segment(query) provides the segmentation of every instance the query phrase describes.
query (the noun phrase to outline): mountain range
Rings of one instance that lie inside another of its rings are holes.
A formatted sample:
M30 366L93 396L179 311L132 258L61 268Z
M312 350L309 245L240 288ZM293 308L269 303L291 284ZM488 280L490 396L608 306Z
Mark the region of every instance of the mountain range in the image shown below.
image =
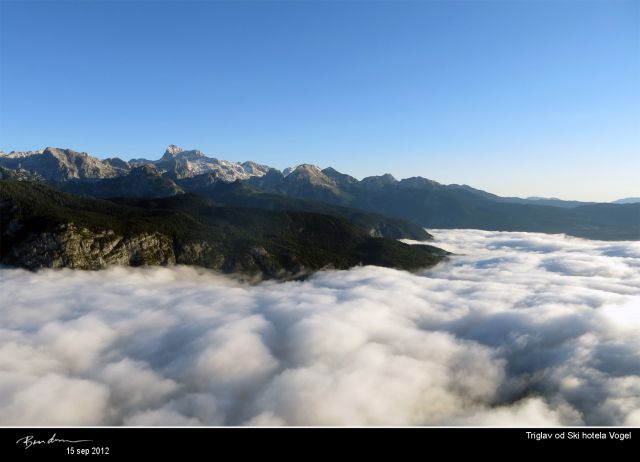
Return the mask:
M419 176L398 180L389 174L358 179L329 167L322 169L314 165L300 164L283 171L253 162L233 162L209 157L199 150L186 150L171 144L158 160L138 159L127 161L117 158L99 159L83 152L49 147L39 151L0 153L0 175L3 185L21 183L31 185L29 192L12 186L4 199L25 205L24 196L34 197L40 194L58 200L45 186L77 198L109 199L110 207L135 207L139 216L157 215L159 204L175 204L180 201L192 202L197 197L210 201L211 206L241 210L250 209L273 215L268 220L282 221L278 214L313 214L319 221L326 220L347 224L367 236L385 240L405 238L423 240L430 238L423 228L472 228L490 230L560 233L586 238L609 240L640 240L640 203L592 203L545 198L528 198L502 197L465 185L445 185ZM205 229L211 215L202 208L166 212L162 212L188 214ZM317 268L320 263L344 268L344 262L369 261L352 255L339 261L328 257L310 267ZM284 248L263 237L257 247ZM71 217L73 206L62 215ZM299 242L292 247L299 250L304 246ZM114 216L126 216L118 212Z

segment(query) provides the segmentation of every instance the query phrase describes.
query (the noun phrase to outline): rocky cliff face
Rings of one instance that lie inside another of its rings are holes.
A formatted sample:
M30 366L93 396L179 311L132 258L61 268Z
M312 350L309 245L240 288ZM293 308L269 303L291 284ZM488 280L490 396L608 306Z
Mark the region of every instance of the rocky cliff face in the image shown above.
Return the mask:
M66 268L90 270L100 269L113 265L127 266L166 265L180 264L201 266L231 272L239 272L275 276L280 272L285 272L285 268L271 260L271 255L263 248L247 248L245 253L236 258L228 258L213 245L205 241L199 242L174 243L172 239L160 233L143 233L134 236L124 237L111 231L94 231L69 223L58 227L52 231L38 234L32 234L12 247L4 259L4 263L32 269L49 268ZM9 226L9 233L20 229L19 223L15 222Z
M284 261L271 254L261 246L247 247L244 252L229 256L207 241L175 242L167 236L160 233L143 233L125 238L111 230L103 231L95 231L69 223L48 232L30 235L25 239L12 246L3 259L3 263L34 270L44 268L66 268L88 270L99 270L113 265L126 266L162 266L178 264L195 265L231 273L239 273L261 278L285 278L291 276L299 276L305 273L303 267L293 257ZM12 222L3 237L7 238L21 228L20 222Z
M18 264L29 269L48 268L99 269L111 265L128 265L132 266L149 265L165 265L177 263L171 239L159 233L147 233L125 238L110 231L95 232L69 223L49 232L31 235L11 248L4 260L10 264ZM14 225L14 229L20 226Z

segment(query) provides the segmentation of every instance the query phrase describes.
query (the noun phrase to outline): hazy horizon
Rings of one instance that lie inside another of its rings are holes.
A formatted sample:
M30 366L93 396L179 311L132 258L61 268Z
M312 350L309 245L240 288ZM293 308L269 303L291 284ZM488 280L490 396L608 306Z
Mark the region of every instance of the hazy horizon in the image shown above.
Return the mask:
M172 143L226 160L253 161L280 169L304 162L333 168L358 178L391 172L396 178L421 176L446 184L465 184L503 196L536 196L588 201L608 201L637 196L640 143L640 3L632 1L554 2L0 2L0 139L9 150L39 149L48 145L88 152L97 157L156 158Z

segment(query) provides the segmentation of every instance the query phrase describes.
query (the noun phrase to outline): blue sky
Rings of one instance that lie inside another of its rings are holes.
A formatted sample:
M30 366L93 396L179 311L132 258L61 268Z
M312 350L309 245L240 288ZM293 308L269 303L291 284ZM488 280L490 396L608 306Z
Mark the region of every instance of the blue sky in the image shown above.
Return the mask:
M253 160L280 168L304 162L333 167L358 177L389 172L400 178L419 175L445 183L464 183L503 195L534 195L589 200L609 200L640 194L640 2L636 1L384 2L150 2L0 2L0 150L28 150L49 146L68 147L101 156L158 158L169 143L202 150L210 155L231 160Z

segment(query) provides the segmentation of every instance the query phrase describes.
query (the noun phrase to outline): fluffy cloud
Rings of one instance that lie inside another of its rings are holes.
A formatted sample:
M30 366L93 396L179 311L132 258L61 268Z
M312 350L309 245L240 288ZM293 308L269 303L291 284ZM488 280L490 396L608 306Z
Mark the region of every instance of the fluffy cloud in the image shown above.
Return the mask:
M97 272L46 270L34 273L16 269L0 268L0 425L564 425L638 425L640 416L640 243L591 241L555 235L457 230L435 230L436 244L458 254L449 261L419 274L374 267L319 273L303 282L249 284L208 271L185 267L136 269L114 268Z

